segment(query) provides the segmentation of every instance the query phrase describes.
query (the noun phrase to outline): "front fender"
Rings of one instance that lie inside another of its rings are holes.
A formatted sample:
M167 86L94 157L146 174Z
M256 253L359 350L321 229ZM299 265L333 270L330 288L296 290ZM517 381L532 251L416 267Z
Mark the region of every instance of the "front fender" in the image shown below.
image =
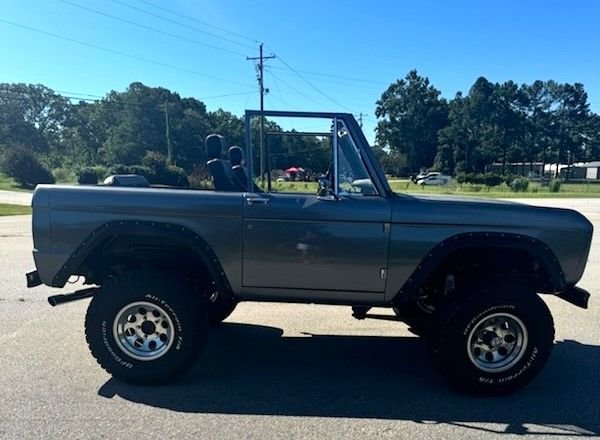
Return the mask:
M391 301L395 303L408 301L414 298L418 294L419 289L428 278L452 253L461 250L480 247L491 248L524 250L544 265L551 277L550 281L555 293L564 291L566 286L565 276L556 256L550 248L538 239L521 234L486 232L476 232L472 233L462 233L454 235L442 241L432 248L419 263L408 278L401 286Z

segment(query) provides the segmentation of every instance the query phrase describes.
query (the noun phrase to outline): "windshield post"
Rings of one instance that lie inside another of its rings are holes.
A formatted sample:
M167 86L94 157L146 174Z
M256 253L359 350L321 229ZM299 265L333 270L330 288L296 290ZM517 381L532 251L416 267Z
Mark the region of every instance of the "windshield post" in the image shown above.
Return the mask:
M253 158L253 153L251 131L251 121L252 117L247 110L246 112L245 117L245 128L246 148L246 152L248 175L248 181L247 185L248 192L254 193Z
M334 194L337 198L339 190L339 185L338 178L339 180L338 171L338 118L334 116L333 121L333 178Z

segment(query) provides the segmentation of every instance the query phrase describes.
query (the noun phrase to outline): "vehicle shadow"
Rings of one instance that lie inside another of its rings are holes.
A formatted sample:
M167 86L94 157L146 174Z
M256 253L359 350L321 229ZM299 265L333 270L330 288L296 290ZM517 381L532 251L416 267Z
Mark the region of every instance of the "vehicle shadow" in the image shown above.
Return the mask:
M409 420L421 423L447 423L486 431L516 434L535 433L600 436L600 347L570 341L558 342L548 365L539 377L528 387L510 396L494 398L479 398L461 395L452 390L429 366L424 347L418 338L308 335L301 337L283 337L282 329L248 324L225 323L214 330L206 350L191 371L174 384L155 387L132 386L111 378L97 392L108 399L116 395L130 401L181 412L204 413L367 418ZM498 430L468 425L480 423L501 424Z

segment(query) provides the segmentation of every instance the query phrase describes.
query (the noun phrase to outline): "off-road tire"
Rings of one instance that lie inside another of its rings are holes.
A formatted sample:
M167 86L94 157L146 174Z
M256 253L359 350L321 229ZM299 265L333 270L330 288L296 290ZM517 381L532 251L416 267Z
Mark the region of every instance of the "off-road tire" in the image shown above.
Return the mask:
M508 394L528 384L542 369L549 358L553 346L554 334L554 326L551 314L543 300L530 289L524 286L505 283L473 286L462 291L455 291L452 295L441 302L433 315L428 332L428 350L433 365L454 387L469 394L486 395ZM494 316L512 316L526 328L526 344L519 350L520 354L505 366L505 370L487 371L477 366L477 357L473 354L477 348L469 343L486 322L486 318Z
M102 368L115 377L130 383L150 385L164 383L174 380L190 367L205 344L208 332L208 318L206 302L184 278L170 273L139 271L127 273L118 277L110 278L93 298L86 313L85 328L87 342L92 353ZM158 358L151 360L141 360L131 356L126 350L119 346L118 338L114 332L115 321L125 308L137 302L142 302L158 308L164 312L165 320L169 320L173 324L169 339L171 343Z

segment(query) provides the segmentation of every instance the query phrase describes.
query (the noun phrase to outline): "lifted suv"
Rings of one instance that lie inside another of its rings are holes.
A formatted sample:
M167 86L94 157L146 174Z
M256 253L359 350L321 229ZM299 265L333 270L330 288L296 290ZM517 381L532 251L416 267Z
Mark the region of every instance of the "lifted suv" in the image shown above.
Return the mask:
M226 319L240 301L272 301L350 305L356 318L365 318L370 307L389 307L418 334L425 336L433 365L455 386L474 393L505 393L527 384L543 367L553 347L554 329L551 314L539 294L556 295L580 307L587 307L588 293L575 287L585 268L592 235L592 224L576 211L527 206L523 204L475 199L394 194L352 114L246 111L246 170L239 150L234 165L221 158L222 137L209 137L209 165L217 190L200 190L114 186L38 186L33 197L33 229L36 270L28 274L28 286L42 284L62 288L72 275L83 276L92 287L70 294L49 297L51 305L92 296L86 318L86 337L93 355L107 372L128 382L153 383L174 379L192 364L209 334L209 327ZM272 190L267 147L266 187L257 188L250 122L253 117L318 119L326 123L324 130L307 134L320 139L332 160L313 191L305 182L308 193L285 193Z

